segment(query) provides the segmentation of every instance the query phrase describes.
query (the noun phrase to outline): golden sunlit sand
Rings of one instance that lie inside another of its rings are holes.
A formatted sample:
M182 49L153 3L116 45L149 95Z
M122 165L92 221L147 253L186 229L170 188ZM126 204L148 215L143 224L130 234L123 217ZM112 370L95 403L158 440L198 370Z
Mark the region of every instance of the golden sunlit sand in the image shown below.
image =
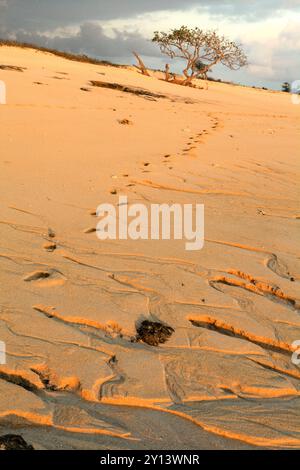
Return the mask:
M17 433L38 449L205 449L300 448L300 368L292 363L293 342L300 339L299 184L300 121L299 107L292 104L289 94L217 83L197 81L197 89L163 82L158 72L145 77L132 67L122 68L71 61L38 50L1 46L0 63L14 68L0 70L0 78L7 86L7 105L0 105L1 246L0 251L1 273L0 340L6 343L7 363L0 366L0 434ZM186 251L184 240L100 240L95 236L97 206L102 203L117 204L119 195L128 196L128 203L197 203L205 205L205 245L201 251ZM167 342L158 346L133 341L139 324L145 320L164 323L175 330ZM148 94L92 86L93 80L146 90Z

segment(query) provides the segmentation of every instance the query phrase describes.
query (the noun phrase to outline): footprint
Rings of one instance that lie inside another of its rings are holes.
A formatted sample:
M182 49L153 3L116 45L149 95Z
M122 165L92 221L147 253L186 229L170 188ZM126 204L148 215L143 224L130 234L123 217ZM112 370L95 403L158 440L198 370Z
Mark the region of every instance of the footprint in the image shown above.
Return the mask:
M50 78L58 80L71 80L63 77L53 76L51 77Z
M133 122L128 119L120 119L122 120L118 120L119 124L124 125L133 125Z
M43 247L46 251L53 252L57 247L56 243L48 242L50 243L45 243L43 246Z
M28 274L23 280L27 282L36 281L34 280L44 279L50 277L50 273L46 271L35 271L35 272Z
M95 227L92 227L85 229L84 232L85 233L87 234L96 232L96 228Z
M41 287L48 286L54 286L61 285L65 283L66 279L61 272L55 269L50 269L46 270L37 270L26 275L23 279L23 281L28 282L32 282L36 283Z
M50 228L48 228L48 235L50 238L54 238L56 235L54 231Z

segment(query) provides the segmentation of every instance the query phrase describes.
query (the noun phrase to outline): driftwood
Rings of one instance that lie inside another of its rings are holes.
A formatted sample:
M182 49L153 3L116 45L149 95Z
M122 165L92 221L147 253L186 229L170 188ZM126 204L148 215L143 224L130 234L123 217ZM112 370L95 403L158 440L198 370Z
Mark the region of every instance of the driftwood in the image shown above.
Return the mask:
M163 81L166 81L171 84L179 85L184 86L189 86L195 88L197 87L195 85L191 83L187 84L185 79L180 79L175 77L170 74L170 76L168 80L164 79L160 79Z
M143 75L150 77L150 75L142 60L138 54L134 51L133 50L133 55L135 56L137 60L139 65L139 69Z
M165 80L168 81L170 80L170 65L167 63L165 66Z
M177 78L176 75L172 74L170 71L170 65L167 63L165 66L165 76L164 80L168 82L169 83L180 85L193 86L192 83L187 83L185 78Z
M158 98L166 98L166 96L161 94L153 93L149 91L142 88L127 86L116 83L112 83L100 81L96 81L92 80L94 81L90 81L91 86L106 88L116 90L127 93L131 93L140 96L150 99L153 98L153 99Z

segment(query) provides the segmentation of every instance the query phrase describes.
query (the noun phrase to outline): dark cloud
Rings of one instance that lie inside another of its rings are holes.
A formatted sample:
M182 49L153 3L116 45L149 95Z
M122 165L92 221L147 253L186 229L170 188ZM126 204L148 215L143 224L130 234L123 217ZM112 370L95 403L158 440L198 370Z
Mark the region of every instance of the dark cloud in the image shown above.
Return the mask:
M300 0L297 0L210 0L111 0L0 0L0 29L3 33L8 34L20 29L27 31L44 31L58 27L62 27L72 24L95 20L106 20L125 17L133 17L138 14L149 12L165 10L186 9L196 6L204 11L208 11L212 14L246 18L250 20L272 15L280 9L300 9Z
M160 54L156 47L150 41L146 39L138 32L130 32L130 33L115 31L113 37L107 37L101 25L90 22L85 22L80 27L79 31L75 35L65 36L58 36L50 37L47 35L39 33L22 31L17 32L15 36L18 41L36 44L46 47L62 50L75 53L86 54L90 56L96 57L113 59L114 58L129 57L133 51L138 46L139 53L153 57Z
M6 29L11 31L20 28L27 30L46 30L50 28L88 21L95 20L105 20L124 17L130 17L145 12L157 11L165 9L172 10L182 7L182 0L153 0L149 1L137 0L42 0L6 0L6 6L1 7L0 2L2 25L6 23ZM200 2L196 0L191 0L186 2L188 8Z

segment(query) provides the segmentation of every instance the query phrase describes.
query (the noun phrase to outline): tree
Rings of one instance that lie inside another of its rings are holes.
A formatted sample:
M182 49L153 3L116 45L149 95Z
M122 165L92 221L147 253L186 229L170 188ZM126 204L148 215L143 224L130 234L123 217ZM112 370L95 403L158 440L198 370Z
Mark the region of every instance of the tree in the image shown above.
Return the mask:
M291 87L289 83L288 82L284 82L282 85L282 91L284 92L288 92L288 94L291 90Z
M215 31L204 31L198 28L190 29L183 25L181 28L172 30L168 33L155 31L152 42L157 43L162 53L167 55L172 58L180 58L186 61L186 66L183 72L185 79L182 83L186 85L190 85L193 79L200 76L206 77L209 70L219 62L232 70L236 70L248 64L247 58L240 45L233 42L223 36L219 36Z

